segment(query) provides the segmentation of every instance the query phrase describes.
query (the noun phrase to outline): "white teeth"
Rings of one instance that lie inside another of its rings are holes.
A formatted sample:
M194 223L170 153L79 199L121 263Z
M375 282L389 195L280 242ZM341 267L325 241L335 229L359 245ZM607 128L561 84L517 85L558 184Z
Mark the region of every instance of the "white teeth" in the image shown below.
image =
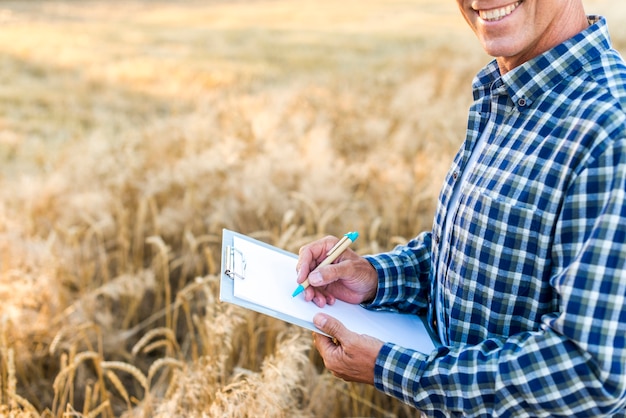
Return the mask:
M517 1L517 2L508 6L499 9L495 9L484 11L482 10L478 11L480 18L487 21L496 21L501 19L511 14L523 1Z

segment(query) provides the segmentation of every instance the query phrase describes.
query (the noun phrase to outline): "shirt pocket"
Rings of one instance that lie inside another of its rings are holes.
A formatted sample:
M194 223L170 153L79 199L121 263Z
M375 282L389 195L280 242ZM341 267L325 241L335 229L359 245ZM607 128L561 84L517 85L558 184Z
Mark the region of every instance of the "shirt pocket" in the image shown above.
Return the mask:
M459 263L451 270L459 276L450 279L451 315L457 319L466 321L478 310L487 310L496 320L488 319L488 333L504 334L510 332L512 327L532 327L524 317L528 317L536 302L532 299L539 297L544 286L541 279L546 268L545 216L544 212L533 206L504 197L495 195L490 191L476 191L467 197L459 212L454 236L453 251L457 253L451 258Z

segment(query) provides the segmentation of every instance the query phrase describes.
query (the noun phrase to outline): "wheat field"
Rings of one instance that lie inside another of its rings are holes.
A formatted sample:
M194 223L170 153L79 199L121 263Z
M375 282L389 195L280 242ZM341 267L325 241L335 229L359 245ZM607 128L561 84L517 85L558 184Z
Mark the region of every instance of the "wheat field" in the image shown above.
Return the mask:
M353 0L71 1L1 1L0 7L0 415L14 417L414 417L415 410L366 386L346 383L326 372L306 330L218 301L221 228L233 229L294 252L303 244L324 235L356 230L362 234L354 249L363 254L387 250L430 227L439 186L463 135L472 77L488 61L451 0ZM626 4L621 0L588 0L587 11L608 16L615 46L626 53Z

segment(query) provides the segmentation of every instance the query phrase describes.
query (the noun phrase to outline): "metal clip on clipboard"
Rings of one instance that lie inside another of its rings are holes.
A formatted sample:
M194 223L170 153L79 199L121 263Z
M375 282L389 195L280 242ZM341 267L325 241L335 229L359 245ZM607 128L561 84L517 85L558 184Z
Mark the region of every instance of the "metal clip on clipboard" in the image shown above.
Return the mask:
M229 245L226 252L226 268L224 273L232 279L239 278L237 279L245 280L245 276L246 264L245 258L242 252L233 246Z

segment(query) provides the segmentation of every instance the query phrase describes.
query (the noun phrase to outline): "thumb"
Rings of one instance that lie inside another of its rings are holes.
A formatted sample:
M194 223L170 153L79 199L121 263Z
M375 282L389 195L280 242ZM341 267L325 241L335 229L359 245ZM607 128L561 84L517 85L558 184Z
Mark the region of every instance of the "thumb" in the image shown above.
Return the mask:
M315 287L319 287L331 284L339 280L342 276L347 278L348 274L345 274L345 264L339 263L334 263L323 266L319 267L319 266L308 275L309 284Z
M351 333L340 321L332 317L321 313L319 313L314 316L313 321L314 325L319 329L332 337L337 340L340 344L344 342L348 337Z

